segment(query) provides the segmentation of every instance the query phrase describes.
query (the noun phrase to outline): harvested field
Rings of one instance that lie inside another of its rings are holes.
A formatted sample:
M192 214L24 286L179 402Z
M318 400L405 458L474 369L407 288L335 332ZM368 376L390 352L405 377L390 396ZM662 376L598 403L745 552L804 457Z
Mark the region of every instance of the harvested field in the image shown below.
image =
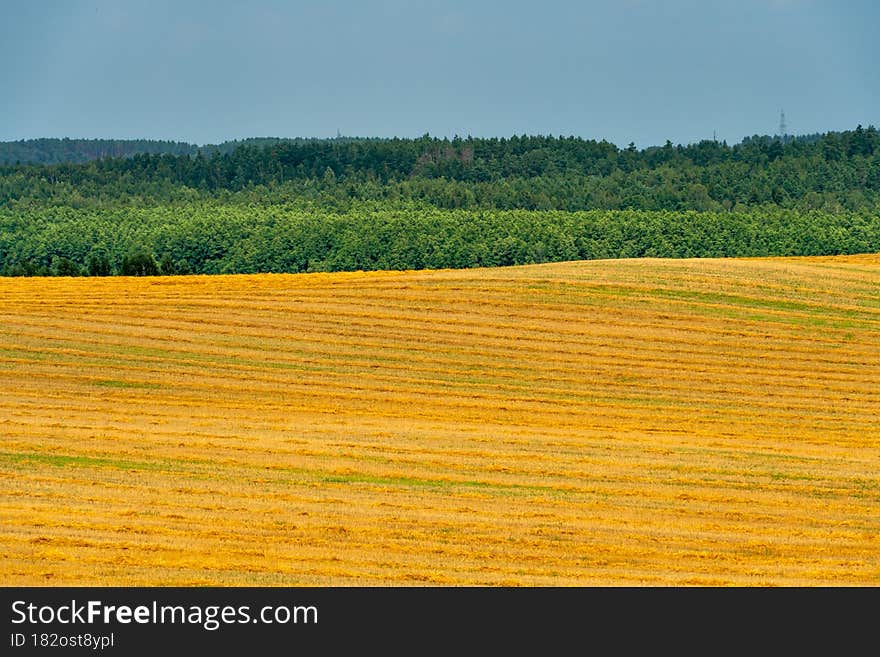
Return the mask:
M880 585L880 255L810 258L592 261L493 269L285 275L0 279L0 580L5 585Z

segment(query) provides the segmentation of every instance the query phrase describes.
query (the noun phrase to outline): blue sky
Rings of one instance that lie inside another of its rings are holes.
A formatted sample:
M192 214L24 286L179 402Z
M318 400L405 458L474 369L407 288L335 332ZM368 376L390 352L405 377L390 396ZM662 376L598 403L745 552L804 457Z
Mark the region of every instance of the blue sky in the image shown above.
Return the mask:
M665 142L688 143L716 136L733 143L750 134L774 134L784 108L790 133L800 134L880 124L880 3L866 0L603 0L591 1L447 0L277 1L173 0L0 0L0 140L51 137L172 139L202 144L255 136L301 137L358 136L510 136L514 134L575 135L644 147Z

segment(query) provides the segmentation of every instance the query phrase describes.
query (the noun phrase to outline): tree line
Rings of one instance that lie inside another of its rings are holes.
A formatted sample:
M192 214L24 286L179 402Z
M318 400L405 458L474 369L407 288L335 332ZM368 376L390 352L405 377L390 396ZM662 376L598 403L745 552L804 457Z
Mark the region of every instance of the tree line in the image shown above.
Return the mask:
M248 207L243 205L211 204L171 207L129 208L102 211L62 208L19 211L0 210L0 275L155 275L487 267L585 259L636 257L709 257L849 254L880 251L880 217L876 214L834 214L776 209L741 212L685 212L626 210L611 211L447 210L413 204L362 203L342 213L323 208L303 206Z
M426 135L417 139L247 140L213 152L146 153L74 163L0 166L0 275L141 275L197 273L286 272L493 266L574 259L653 256L674 257L812 255L880 251L880 138L876 129L859 127L850 131L782 138L755 136L733 146L711 140L695 144L639 149L572 137L527 136L498 139L438 139Z
M568 137L529 136L494 139L357 139L244 142L224 152L187 154L144 154L100 159L78 164L0 166L0 206L40 204L109 208L124 204L160 204L238 198L267 205L304 197L344 209L350 201L413 200L448 209L530 209L574 211L596 209L739 211L763 206L822 211L877 211L880 206L880 136L874 126L799 138L751 137L733 146L709 140L685 146L671 144L639 150L632 146L622 149L608 142Z

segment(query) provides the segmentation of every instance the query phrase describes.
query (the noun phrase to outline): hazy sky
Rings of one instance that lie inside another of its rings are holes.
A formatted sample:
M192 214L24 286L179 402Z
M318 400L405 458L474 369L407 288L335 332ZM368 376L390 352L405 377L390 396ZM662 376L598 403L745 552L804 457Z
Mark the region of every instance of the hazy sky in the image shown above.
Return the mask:
M880 126L880 3L875 0L381 0L142 0L0 0L0 140L46 137L154 138L206 143L255 136L295 137L364 136L510 136L514 134L575 135L644 147L665 142L688 143L716 136L733 143L750 134L775 134L782 108L792 134L851 129L858 124Z

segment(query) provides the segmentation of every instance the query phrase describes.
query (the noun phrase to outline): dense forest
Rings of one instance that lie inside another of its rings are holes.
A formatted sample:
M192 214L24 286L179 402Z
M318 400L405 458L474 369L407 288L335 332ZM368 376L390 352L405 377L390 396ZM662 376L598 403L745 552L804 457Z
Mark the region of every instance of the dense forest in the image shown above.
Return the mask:
M176 142L88 140L39 140L4 143L22 147L16 160L42 163L0 165L0 275L87 275L350 270L490 266L585 258L657 256L676 257L824 254L880 251L880 136L874 126L799 137L752 136L735 145L709 140L685 146L670 144L646 149L572 137L514 136L509 138L327 139L253 139L207 148Z

